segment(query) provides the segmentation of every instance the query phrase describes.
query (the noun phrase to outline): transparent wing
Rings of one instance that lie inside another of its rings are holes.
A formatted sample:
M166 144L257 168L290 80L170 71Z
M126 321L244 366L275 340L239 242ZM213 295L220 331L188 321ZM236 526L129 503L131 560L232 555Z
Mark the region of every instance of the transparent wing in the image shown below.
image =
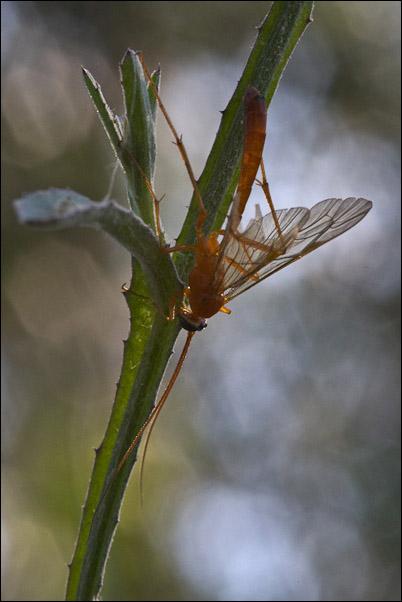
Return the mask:
M224 270L221 278L220 289L225 295L228 301L289 264L297 260L351 228L361 220L372 207L372 203L365 199L348 198L344 200L340 199L328 199L320 202L310 209L296 208L276 212L281 232L280 237L271 214L251 220L243 233L231 236L224 250Z
M309 216L309 210L305 208L297 208L277 211L276 214L281 233L280 238L272 214L262 217L258 205L256 211L256 218L252 219L242 233L238 231L232 231L228 225L220 249L220 264L224 268L216 272L214 286L220 293L232 288L241 286L245 282L251 285L260 278L258 272L262 267L271 263L279 256L283 254L299 233ZM220 282L216 281L219 274Z

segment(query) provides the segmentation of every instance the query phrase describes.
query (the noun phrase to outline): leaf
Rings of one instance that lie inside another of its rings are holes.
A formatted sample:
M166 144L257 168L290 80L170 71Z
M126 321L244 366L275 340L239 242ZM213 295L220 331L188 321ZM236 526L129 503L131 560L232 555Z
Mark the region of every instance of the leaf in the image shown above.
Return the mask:
M151 288L153 300L169 314L169 304L171 299L182 286L169 254L160 253L159 242L150 228L139 218L135 214L111 201L95 202L71 190L66 190L53 188L46 191L38 191L28 194L14 202L15 208L21 223L37 227L56 229L71 227L92 227L103 230L110 235L137 259L146 275Z

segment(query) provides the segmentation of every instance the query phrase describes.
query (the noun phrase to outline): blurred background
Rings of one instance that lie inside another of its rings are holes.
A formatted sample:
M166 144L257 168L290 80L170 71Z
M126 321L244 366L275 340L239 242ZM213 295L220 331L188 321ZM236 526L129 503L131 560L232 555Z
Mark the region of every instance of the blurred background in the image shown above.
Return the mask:
M351 231L239 297L231 305L232 314L213 317L207 330L195 337L183 371L153 434L145 469L144 508L140 508L137 470L133 475L107 568L102 596L104 600L400 600L399 520L400 396L399 335L400 279L400 2L315 2L314 20L295 49L269 110L265 160L275 207L310 206L328 197L362 196L375 203L367 217ZM143 50L149 68L162 67L162 96L178 131L182 134L196 174L200 174L219 125L221 113L230 98L270 3L264 2L114 2L2 2L2 102L3 386L3 600L61 600L95 453L107 425L122 357L122 341L128 333L128 313L120 288L130 277L130 257L111 240L93 230L41 232L18 226L10 201L28 192L53 186L71 188L97 201L107 193L114 166L114 155L82 82L81 63L99 82L112 109L123 113L117 66L128 47ZM171 240L178 234L192 191L170 134L159 116L156 191L163 200L163 221ZM111 196L125 205L124 185L118 176ZM258 188L249 203L251 213L256 202L265 203ZM184 339L178 338L176 359Z

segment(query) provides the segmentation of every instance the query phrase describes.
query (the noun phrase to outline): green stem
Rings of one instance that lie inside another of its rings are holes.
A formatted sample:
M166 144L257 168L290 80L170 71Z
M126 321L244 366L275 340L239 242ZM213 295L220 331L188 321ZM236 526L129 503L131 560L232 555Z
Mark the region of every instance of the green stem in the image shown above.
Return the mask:
M55 227L88 226L102 228L122 244L133 255L133 276L131 287L136 294L127 294L126 299L130 309L131 325L129 336L125 344L122 370L110 419L103 442L97 451L73 558L69 568L66 600L92 600L98 598L107 560L129 476L136 459L136 452L131 453L101 504L92 525L92 520L99 501L122 457L152 410L160 383L180 327L176 321L170 323L160 313L167 314L170 300L176 295L181 285L170 256L160 253L157 239L153 236L154 224L152 201L142 179L129 160L130 154L135 157L150 182L153 176L155 155L154 142L155 103L134 52L128 50L121 65L122 86L127 114L124 121L112 113L103 96L99 85L85 69L84 80L116 154L126 174L129 203L135 215L112 204L95 204L71 191L51 191L47 193L36 193L18 202L17 209L22 222ZM242 147L242 99L247 85L253 85L265 96L269 104L287 61L302 33L311 20L313 2L273 2L269 13L258 30L257 38L242 76L226 109L213 147L198 183L207 212L205 234L222 226L233 195L238 177ZM194 227L198 212L197 201L193 198L177 244L195 243ZM194 260L193 253L182 253L175 258L180 278L185 282ZM156 311L155 306L138 295L154 300L161 311ZM159 72L152 77L158 85ZM130 152L124 154L122 144Z

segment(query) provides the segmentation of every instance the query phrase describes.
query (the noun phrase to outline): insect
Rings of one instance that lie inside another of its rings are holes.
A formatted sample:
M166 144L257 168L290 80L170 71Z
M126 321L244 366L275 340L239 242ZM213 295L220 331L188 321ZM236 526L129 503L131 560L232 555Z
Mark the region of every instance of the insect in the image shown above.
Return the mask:
M152 188L133 156L132 159L142 174L154 200L162 252L167 253L191 251L195 253L195 264L188 277L188 286L182 291L184 302L178 313L181 325L188 333L186 341L172 376L163 394L127 450L111 478L101 498L98 507L109 490L110 486L145 431L149 427L144 449L140 480L142 484L143 463L151 433L160 412L165 403L181 369L194 334L207 326L207 320L220 311L230 313L226 305L237 296L286 266L296 261L354 226L368 213L372 206L371 202L363 198L329 199L320 202L309 209L300 207L275 211L271 198L262 157L266 133L266 100L254 87L248 87L244 96L244 131L242 159L239 180L225 228L205 236L203 228L207 213L183 143L172 123L141 55L139 54L143 69L163 114L171 130L193 186L199 208L196 224L196 241L194 245L163 246L159 221L158 201ZM271 211L268 215L263 216L257 204L255 216L242 231L241 220L260 166L262 175L261 181L257 181L264 193ZM174 320L176 297L172 301L169 319Z

